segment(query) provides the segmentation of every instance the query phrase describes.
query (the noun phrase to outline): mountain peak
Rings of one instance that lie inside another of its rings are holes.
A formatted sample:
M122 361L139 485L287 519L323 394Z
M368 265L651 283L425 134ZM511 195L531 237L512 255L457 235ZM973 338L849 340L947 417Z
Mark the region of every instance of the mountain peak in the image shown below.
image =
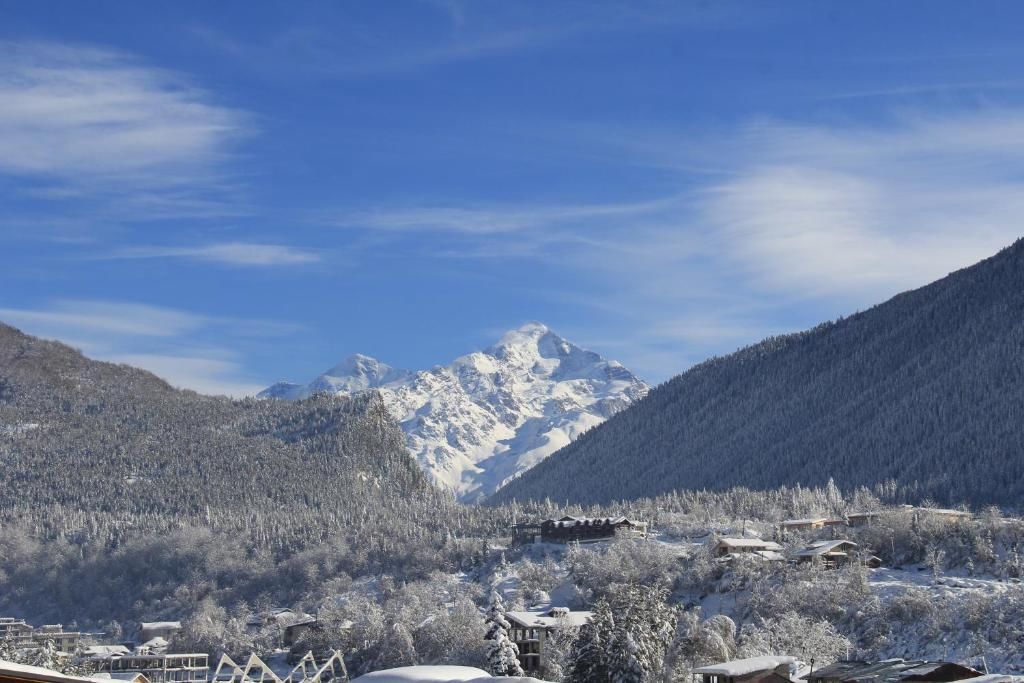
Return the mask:
M353 355L306 387L286 385L266 394L289 399L325 390L343 394L375 388L406 434L407 445L433 481L454 491L464 500L477 500L647 393L647 385L620 365L569 343L540 322L529 322L505 333L493 347L461 356L449 364L414 373L396 371L368 356Z

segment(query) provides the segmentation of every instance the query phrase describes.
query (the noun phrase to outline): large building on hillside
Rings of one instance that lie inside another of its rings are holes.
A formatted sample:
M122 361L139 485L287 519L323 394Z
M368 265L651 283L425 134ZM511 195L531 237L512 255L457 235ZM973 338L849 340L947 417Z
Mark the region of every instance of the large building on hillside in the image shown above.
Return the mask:
M538 524L520 524L513 527L515 540L519 542L532 542L538 538L541 542L560 543L578 542L582 543L602 541L620 538L647 538L647 523L629 519L623 516L595 518L565 516L559 519L544 520Z

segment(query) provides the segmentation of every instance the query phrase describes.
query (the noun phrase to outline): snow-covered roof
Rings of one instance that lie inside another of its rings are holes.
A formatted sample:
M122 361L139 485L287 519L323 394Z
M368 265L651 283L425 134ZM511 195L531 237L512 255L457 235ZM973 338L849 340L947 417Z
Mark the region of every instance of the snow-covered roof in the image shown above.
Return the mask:
M409 666L372 672L354 679L352 683L421 683L426 682L443 683L485 680L489 681L494 680L487 672L477 668L458 666Z
M723 538L718 541L718 545L730 548L746 548L781 551L783 549L781 545L772 541L766 541L756 538Z
M162 621L158 622L142 622L139 627L144 630L182 629L182 625L180 621Z
M48 683L95 683L99 679L77 676L66 675L52 670L40 667L16 663L5 660L0 660L0 678L4 675L26 680L42 681Z
M594 614L590 611L576 611L562 610L558 608L554 608L544 612L511 611L504 614L508 619L517 623L524 628L556 628L568 626L573 627L579 627L589 622Z
M794 668L798 665L797 658L790 656L763 656L736 660L693 669L692 674L707 674L732 677L748 675L757 672L773 670L784 665Z
M620 524L637 525L641 525L645 523L631 520L623 516L592 518L566 516L557 520L547 520L542 524L550 524L559 527L572 527L587 524L591 526L600 525L606 525L615 526Z
M830 541L820 541L809 545L794 554L797 556L804 557L815 557L834 553L836 549L844 545L848 545L854 548L860 547L857 544L847 540L832 540Z
M90 657L105 657L125 655L129 654L130 650L126 646L120 645L91 645L84 648L82 652L83 656Z
M791 519L782 521L780 525L787 526L796 526L801 525L822 524L829 520L824 517L819 517L817 518Z

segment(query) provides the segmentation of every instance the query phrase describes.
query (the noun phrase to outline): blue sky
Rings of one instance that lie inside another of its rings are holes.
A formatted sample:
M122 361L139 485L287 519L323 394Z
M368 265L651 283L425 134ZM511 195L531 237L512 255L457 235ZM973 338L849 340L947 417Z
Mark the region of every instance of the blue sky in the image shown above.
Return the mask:
M1024 44L1018 38L1024 7L1010 2L346 2L0 2L0 318L29 332L68 341L93 356L137 364L195 390L244 394L280 379L306 380L354 351L403 367L425 368L491 343L505 330L534 319L658 382L707 357L852 312L975 262L1017 239L1024 200Z

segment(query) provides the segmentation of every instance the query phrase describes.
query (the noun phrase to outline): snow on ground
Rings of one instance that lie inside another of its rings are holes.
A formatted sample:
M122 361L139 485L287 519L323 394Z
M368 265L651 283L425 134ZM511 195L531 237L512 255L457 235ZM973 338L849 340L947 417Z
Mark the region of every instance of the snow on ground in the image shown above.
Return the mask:
M869 570L869 583L879 596L884 600L912 588L929 589L938 597L952 597L970 592L997 593L1007 590L1012 586L1019 590L1019 583L1009 582L992 577L969 577L960 572L945 573L937 578L927 568L916 568L896 569L883 567Z

